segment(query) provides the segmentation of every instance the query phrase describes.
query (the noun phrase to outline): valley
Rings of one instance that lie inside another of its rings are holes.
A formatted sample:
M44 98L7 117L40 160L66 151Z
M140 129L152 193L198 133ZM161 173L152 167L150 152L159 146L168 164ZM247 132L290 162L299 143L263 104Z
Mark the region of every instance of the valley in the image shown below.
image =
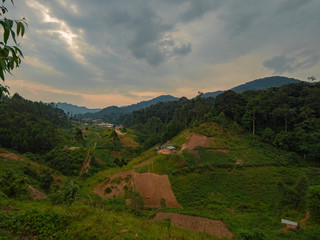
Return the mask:
M288 135L287 140L281 139L283 124L282 118L271 120L278 126L272 130L263 119L262 110L256 121L256 134L252 134L252 120L246 125L246 113L241 113L244 117L238 122L233 98L237 100L237 108L241 110L241 101L251 101L239 99L257 94L272 94L276 91L286 92L293 89L299 93L299 87L307 87L315 91L319 85L293 85L237 95L231 92L224 93L215 99L198 97L191 100L181 99L177 101L156 104L128 115L122 127L116 128L111 124L102 126L98 121L88 123L66 118L53 128L50 121L57 122L54 117L46 123L47 129L55 129L53 133L46 133L43 143L54 133L56 143L49 148L37 147L37 138L30 138L28 144L32 147L30 151L16 146L18 140L11 140L10 145L3 145L0 151L0 235L8 239L174 239L317 239L320 229L310 194L320 183L320 166L316 149L313 144L319 144L316 140L301 148L295 148L289 137L299 140L299 135ZM15 128L12 136L26 136L30 130L38 134L37 121L55 109L43 107L43 114L35 118L31 116L41 106L17 97L2 100L0 107L7 109L8 104L18 110L20 105L29 105L28 113L20 110L20 115L6 115L6 120L21 121L21 113L28 114L28 118L33 120ZM313 132L308 132L300 122L289 122L288 131L294 134L304 128L307 135L315 140L319 129L315 123ZM318 112L311 119L294 118L304 124L319 120ZM282 218L298 223L298 229L281 223ZM0 131L9 133L8 124L3 120ZM2 111L3 116L9 112ZM314 103L313 108L319 107Z

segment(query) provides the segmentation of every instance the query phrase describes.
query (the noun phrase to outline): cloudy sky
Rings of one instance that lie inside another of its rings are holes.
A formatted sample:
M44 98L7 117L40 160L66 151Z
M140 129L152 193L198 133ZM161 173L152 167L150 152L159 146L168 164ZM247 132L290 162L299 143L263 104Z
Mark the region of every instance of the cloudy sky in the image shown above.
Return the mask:
M25 56L21 67L13 72L13 76L7 76L5 84L9 86L11 93L17 92L24 97L33 100L48 102L65 102L88 107L106 107L112 105L126 105L149 99L164 94L169 94L179 97L193 97L200 91L207 92L228 89L240 84L259 78L275 75L293 77L303 80L312 75L320 79L320 13L320 0L314 0L89 0L15 0L15 7L10 6L10 0L5 4L9 9L7 17L16 19L25 16L29 25L24 38L20 39L21 47Z

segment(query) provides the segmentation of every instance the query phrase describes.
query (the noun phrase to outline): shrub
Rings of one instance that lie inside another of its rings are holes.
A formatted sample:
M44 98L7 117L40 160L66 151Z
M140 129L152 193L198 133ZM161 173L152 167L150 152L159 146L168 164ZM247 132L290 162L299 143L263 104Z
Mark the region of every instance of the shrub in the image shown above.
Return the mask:
M55 193L51 195L51 200L53 204L64 204L68 206L72 205L76 199L77 194L79 189L79 186L78 185L73 183L74 182L69 182L65 188L64 190L59 190L55 192Z
M320 185L316 185L318 186L309 187L308 190L307 199L308 197L308 204L310 209L310 213L315 219L320 220Z
M112 189L109 187L108 186L105 190L105 193L108 194L112 192Z
M239 234L239 238L245 240L263 240L265 239L265 235L261 232L255 231L253 232L242 232Z

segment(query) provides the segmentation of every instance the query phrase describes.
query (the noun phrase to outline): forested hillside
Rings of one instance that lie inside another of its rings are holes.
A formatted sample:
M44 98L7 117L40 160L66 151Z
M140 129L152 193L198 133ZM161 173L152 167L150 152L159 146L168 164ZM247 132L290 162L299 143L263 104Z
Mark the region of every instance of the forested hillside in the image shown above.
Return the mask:
M176 102L161 103L139 111L134 112L126 117L124 125L135 129L141 133L140 140L149 146L158 142L164 143L182 130L188 127L196 126L203 122L208 121L215 120L223 124L230 122L234 127L241 126L256 135L260 136L264 141L286 150L290 150L298 153L309 159L318 160L320 155L320 84L299 83L286 85L279 88L272 88L264 90L252 91L246 91L241 94L230 91L226 91L215 98L203 98L199 96L197 98L190 100L183 98Z
M113 238L136 239L225 239L248 240L299 239L303 240L316 239L320 232L319 221L320 171L319 167L320 119L320 84L297 83L269 89L239 93L227 91L214 98L197 97L193 99L182 98L177 101L162 102L124 116L124 129L111 129L93 124L70 123L65 114L51 105L32 102L15 95L11 98L3 98L0 103L1 114L0 129L1 133L0 164L0 235L8 239L104 239ZM291 229L281 223L281 219L296 221L300 228Z
M0 144L5 147L17 150L21 152L25 152L42 153L52 149L61 141L61 135L58 130L59 127L65 127L70 125L69 120L62 110L40 102L34 102L27 100L15 93L11 98L3 97L0 101Z

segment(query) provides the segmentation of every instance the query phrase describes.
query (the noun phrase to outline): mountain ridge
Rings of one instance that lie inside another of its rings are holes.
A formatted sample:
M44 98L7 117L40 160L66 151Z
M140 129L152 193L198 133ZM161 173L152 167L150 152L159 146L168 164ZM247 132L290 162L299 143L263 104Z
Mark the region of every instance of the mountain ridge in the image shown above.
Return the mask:
M79 117L77 118L99 118L103 119L107 121L117 121L120 116L138 110L148 107L159 102L177 101L179 98L169 95L162 95L157 97L150 100L144 101L134 104L120 107L116 106L111 106L104 108L91 109L84 107L78 107L78 106L66 103L61 103L59 102L55 104L58 108L62 109L66 113L70 113ZM280 87L287 84L296 83L302 82L303 81L294 78L290 78L282 76L272 76L254 80L237 86L229 89L238 93L241 93L247 90L257 90L269 88L274 87ZM222 93L226 91L220 90L213 92L208 92L203 94L202 97L206 98L209 97L215 97Z
M265 89L273 87L280 87L284 85L294 83L299 83L303 81L294 78L290 78L282 76L270 76L272 77L267 77L254 80L248 82L237 86L230 89L228 89L238 93L241 93L248 90L258 90ZM206 98L209 97L215 97L224 92L224 91L220 90L218 91L212 92L208 92L202 95L202 96Z

